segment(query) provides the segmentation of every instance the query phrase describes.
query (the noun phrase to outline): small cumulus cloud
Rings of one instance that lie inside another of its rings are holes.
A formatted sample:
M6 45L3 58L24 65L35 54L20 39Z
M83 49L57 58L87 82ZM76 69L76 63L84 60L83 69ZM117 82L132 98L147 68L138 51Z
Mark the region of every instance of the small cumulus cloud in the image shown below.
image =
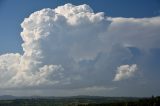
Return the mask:
M134 76L137 70L138 69L136 64L132 64L134 65L122 65L117 68L117 72L113 81L118 81L122 80L127 79Z

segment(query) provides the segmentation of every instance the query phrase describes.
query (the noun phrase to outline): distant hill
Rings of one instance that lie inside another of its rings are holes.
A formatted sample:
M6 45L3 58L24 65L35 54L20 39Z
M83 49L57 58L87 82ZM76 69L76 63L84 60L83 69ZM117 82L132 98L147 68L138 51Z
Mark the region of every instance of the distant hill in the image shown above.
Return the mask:
M75 96L61 97L47 96L49 97L39 96L18 96L6 95L2 95L1 97L0 95L0 100L14 100L12 101L17 100L15 101L19 100L17 101L21 100L19 101L23 100L27 100L28 101L33 100L37 101L37 100L39 101L40 100L44 101L42 100L52 101L52 100L59 103L60 102L69 102L84 103L102 103L106 102L110 103L113 102L128 101L136 101L142 98L132 97L109 97L97 96L93 96L81 95Z
M160 106L160 97L141 98L127 97L110 97L92 96L80 96L62 97L45 97L37 96L23 97L19 97L8 95L2 95L4 96L0 96L0 106Z
M8 95L2 95L1 97L0 95L0 100L10 100L17 99L17 97L16 96Z
M69 99L73 99L88 100L92 100L90 101L94 100L92 101L96 100L94 99L99 100L111 101L115 101L130 100L137 100L141 98L135 97L111 97L97 96L93 96L83 95L73 96L61 97L47 96L18 96L6 95L2 95L1 97L0 95L0 100L7 100L22 99L62 99L62 100L66 99L64 100Z

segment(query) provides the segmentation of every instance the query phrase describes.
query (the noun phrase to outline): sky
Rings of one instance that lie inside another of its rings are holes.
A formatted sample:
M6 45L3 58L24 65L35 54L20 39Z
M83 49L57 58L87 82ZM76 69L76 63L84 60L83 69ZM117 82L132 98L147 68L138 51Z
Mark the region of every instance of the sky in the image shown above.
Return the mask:
M160 71L160 42L160 0L103 0L99 1L95 0L41 0L37 1L29 0L1 0L0 3L0 79L0 95L31 96L35 95L46 96L62 96L85 95L108 96L143 96L160 95L160 77L159 79Z

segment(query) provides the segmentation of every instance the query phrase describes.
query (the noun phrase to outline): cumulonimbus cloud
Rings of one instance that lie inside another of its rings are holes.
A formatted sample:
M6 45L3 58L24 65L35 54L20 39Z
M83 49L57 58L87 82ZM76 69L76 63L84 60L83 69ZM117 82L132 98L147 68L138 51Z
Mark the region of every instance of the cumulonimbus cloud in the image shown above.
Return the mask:
M1 88L12 87L28 87L37 86L42 87L47 85L50 86L55 85L60 83L63 84L69 83L69 78L65 77L63 70L65 69L63 67L67 68L73 65L78 61L85 59L90 59L95 58L98 52L101 51L101 44L99 44L100 40L98 38L98 34L102 31L106 30L106 25L107 27L109 22L104 17L103 13L93 13L93 10L87 5L75 6L71 4L66 4L66 5L58 7L55 9L44 9L31 14L28 19L27 17L21 25L23 29L21 35L23 42L22 47L25 54L21 55L19 53L15 54L5 54L0 56L0 72L2 76L0 77L1 81ZM99 43L94 47L92 45L96 43ZM95 39L90 39L91 35Z
M111 76L111 68L116 66L125 60L129 60L132 55L128 48L129 47L135 47L141 50L147 50L151 48L159 46L157 44L160 39L158 36L160 32L159 28L160 26L160 17L146 18L139 19L131 18L114 18L105 16L103 12L96 13L86 4L77 6L70 4L65 4L64 6L60 6L54 9L43 9L39 11L33 13L27 18L25 18L21 25L23 29L21 35L23 42L22 46L24 53L22 54L17 53L15 54L12 53L0 55L0 88L15 88L34 87L38 88L53 87L57 87L66 86L66 88L86 88L90 86L99 86L97 85L106 86L106 75ZM132 71L132 67L137 68L134 64L133 66L122 66L118 69L120 73L117 73L115 80L119 80L125 77L131 76ZM125 67L125 70L121 69ZM151 39L149 38L154 37Z

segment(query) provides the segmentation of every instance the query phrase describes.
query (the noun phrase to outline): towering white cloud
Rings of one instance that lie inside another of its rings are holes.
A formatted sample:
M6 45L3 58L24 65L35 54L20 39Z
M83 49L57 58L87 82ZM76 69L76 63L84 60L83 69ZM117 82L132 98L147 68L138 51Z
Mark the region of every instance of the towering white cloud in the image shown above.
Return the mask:
M123 65L117 68L117 72L115 76L114 81L118 81L132 77L133 77L137 70L137 66L138 65L134 64L130 66L128 65Z
M51 86L61 84L61 85L69 83L71 79L80 79L75 76L69 74L78 67L75 67L78 61L85 59L94 59L98 52L102 51L100 40L97 36L102 32L104 32L109 24L109 21L107 21L102 13L93 13L93 10L87 5L75 6L71 4L67 4L54 9L44 9L31 14L28 19L27 17L21 25L23 29L21 36L24 41L22 45L24 53L23 55L17 54L5 54L0 57L0 73L4 75L0 80L6 83L1 83L1 88L20 87L35 87L33 86L42 87ZM94 46L92 45L97 44Z
M43 9L39 11L33 13L27 18L25 18L21 25L23 29L21 35L23 42L22 46L24 53L22 54L16 53L18 54L9 53L11 54L5 54L0 56L0 88L25 88L29 87L34 88L56 88L67 89L86 88L94 86L105 86L111 83L112 78L113 74L113 69L121 64L132 61L131 59L134 54L127 48L131 47L136 48L141 51L145 52L153 48L157 48L160 40L159 34L160 32L160 17L146 18L139 19L133 18L114 18L105 16L103 12L96 13L87 5L81 5L77 6L70 4L65 4L64 6L60 6L54 9ZM116 81L128 78L134 75L137 69L136 65L124 65L119 67L116 75L114 80Z

